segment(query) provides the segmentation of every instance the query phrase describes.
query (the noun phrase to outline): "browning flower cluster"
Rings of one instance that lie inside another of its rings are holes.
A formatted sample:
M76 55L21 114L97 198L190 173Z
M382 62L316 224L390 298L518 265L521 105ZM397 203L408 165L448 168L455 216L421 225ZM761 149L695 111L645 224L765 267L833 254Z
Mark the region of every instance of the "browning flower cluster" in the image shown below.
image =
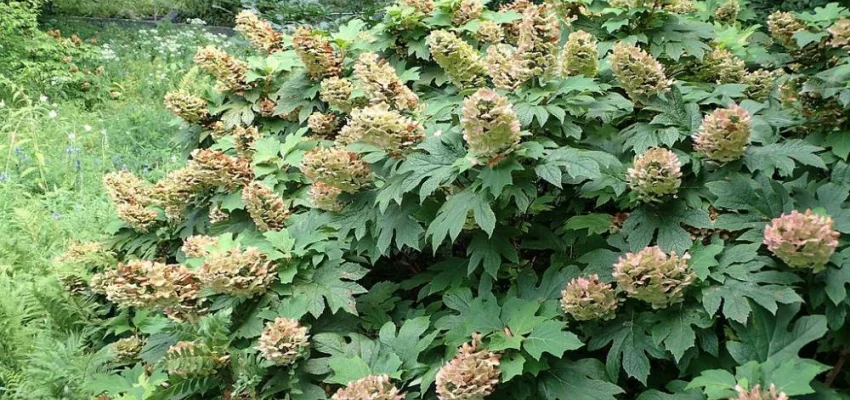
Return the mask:
M505 97L489 89L479 89L478 91L464 100L462 112L461 124L464 130L464 138L472 152L481 159L490 161L510 151L518 145L521 139L520 132L520 123L512 106Z
M242 198L252 219L261 232L270 231L276 231L284 228L285 221L290 216L291 212L280 197L265 185L255 181L243 188Z
M240 125L234 128L231 134L234 140L234 147L239 154L245 157L250 157L253 153L253 147L257 140L263 137L256 126L245 127Z
M796 48L797 46L795 41L793 38L794 33L807 28L799 19L789 12L777 11L769 15L767 22L769 32L772 38L787 48Z
M586 278L580 277L571 280L561 294L561 304L563 311L578 321L584 321L600 319L605 320L614 318L617 306L616 294L611 285L600 281L598 275L594 274Z
M335 107L343 111L347 111L351 109L351 98L353 90L353 85L347 78L330 77L325 79L321 82L320 97L323 100L333 107Z
M816 272L823 270L838 245L839 232L833 229L834 222L832 218L816 214L807 209L804 214L795 210L788 214L785 214L772 220L770 225L765 228L764 237L764 243L771 252L792 268L809 268Z
M360 86L366 96L373 104L382 103L392 104L397 110L415 110L419 103L419 97L400 80L393 67L375 53L363 53L354 67L354 73L358 80Z
M722 24L730 25L734 24L737 20L738 16L740 12L740 5L738 0L727 0L717 8L714 13L714 20Z
M207 101L184 90L169 91L164 98L164 104L167 109L177 116L181 118L188 123L193 124L197 123L209 116L207 108Z
M260 18L253 12L249 10L244 10L237 15L235 21L235 30L243 34L251 43L256 49L264 53L269 54L282 50L283 46L283 35L275 30L269 22Z
M202 286L216 293L244 297L251 297L264 293L276 278L277 265L269 260L255 248L249 248L245 250L235 249L208 254L205 258L204 263L197 273L198 278Z
M635 158L633 165L627 172L627 179L629 187L635 192L642 201L649 202L660 202L665 196L676 194L681 184L681 165L676 154L665 148L652 148Z
M390 378L386 375L371 375L364 378L350 382L343 388L341 388L332 396L331 400L404 400L405 396L392 384Z
M345 205L339 200L339 196L342 192L341 189L328 185L320 181L312 183L310 195L311 204L315 207L322 210L332 212L340 212Z
M551 12L546 5L538 5L525 8L519 28L518 50L522 55L533 75L538 76L554 69L556 65L557 46L560 40L560 24L555 14Z
M308 117L307 124L312 133L318 137L327 138L332 138L339 125L339 119L336 114L330 113L314 112Z
M215 247L218 243L218 238L202 235L193 235L185 239L181 249L187 258L199 258L206 257L210 252L210 247Z
M654 309L660 309L682 301L685 289L693 282L695 275L688 265L689 253L679 257L673 251L669 256L656 246L644 248L639 253L628 253L615 264L613 275L617 281L618 287L631 297L651 304Z
M282 317L274 320L274 322L267 324L259 340L257 348L262 356L267 360L277 365L289 365L293 363L304 356L309 346L309 340L308 329L300 324L297 320Z
M728 108L718 109L705 117L698 131L693 137L694 149L709 159L720 162L728 162L736 160L743 156L750 141L752 127L750 114L740 106L734 104Z
M142 233L148 232L151 227L156 224L158 212L151 208L152 203L150 186L130 172L121 171L106 175L103 182L107 193L115 207L118 216L135 230Z
M460 26L470 21L479 17L483 11L484 7L481 0L458 0L453 11L453 17L452 21L455 26Z
M246 77L248 69L248 64L231 56L214 46L208 46L199 48L194 60L203 70L217 78L216 87L219 91L224 91L241 92L251 87L246 82Z
M703 67L715 82L720 84L737 83L742 83L747 72L744 61L726 49L715 49L704 58L703 63Z
M329 41L321 37L309 27L300 27L296 29L293 38L293 46L296 52L306 69L309 76L314 80L321 80L328 77L336 76L340 73L342 66L342 59L336 54Z
M475 33L475 36L477 39L487 43L501 43L504 39L504 31L501 25L493 21L482 21L479 26Z
M436 387L438 398L442 400L464 400L481 399L493 393L499 381L500 372L498 368L500 356L479 347L481 336L475 333L471 342L463 344L456 355L452 360L441 367L436 376Z

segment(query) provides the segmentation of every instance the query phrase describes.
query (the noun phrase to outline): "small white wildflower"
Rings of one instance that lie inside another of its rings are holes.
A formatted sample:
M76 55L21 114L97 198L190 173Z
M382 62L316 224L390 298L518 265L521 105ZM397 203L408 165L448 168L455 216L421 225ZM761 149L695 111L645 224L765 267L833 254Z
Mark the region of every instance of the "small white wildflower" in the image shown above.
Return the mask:
M40 99L41 103L42 101L43 103L48 101L48 97L44 95L41 95L39 99Z
M69 141L75 141L76 139L76 135L73 133L69 134L68 137Z
M0 108L4 108L5 106L5 102L4 100L0 100Z
M87 132L91 132L93 128L89 125L85 125L84 128L85 131Z
M55 110L51 110L48 115L49 117L49 118L53 119L57 117L58 115L58 114Z
M440 137L442 134L443 133L442 130L437 130L439 131L434 132L434 136L436 137Z

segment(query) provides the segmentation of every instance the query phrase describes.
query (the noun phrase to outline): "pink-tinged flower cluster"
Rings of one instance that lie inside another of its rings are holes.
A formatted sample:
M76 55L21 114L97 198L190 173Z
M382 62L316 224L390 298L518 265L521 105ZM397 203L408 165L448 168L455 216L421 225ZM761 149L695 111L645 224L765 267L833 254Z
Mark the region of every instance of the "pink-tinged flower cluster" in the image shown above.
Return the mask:
M125 222L138 232L145 233L156 224L158 214L156 210L150 207L153 205L151 186L128 171L115 172L105 176L103 181L107 194L114 205L119 218Z
M339 75L342 68L342 59L334 50L329 41L325 39L308 27L298 27L293 36L293 46L297 55L298 55L311 79L318 81L328 77Z
M531 77L531 72L526 63L522 55L513 46L506 44L498 44L488 47L486 56L484 61L486 65L488 74L494 86L499 89L508 90L515 90L518 88Z
M209 116L206 100L183 90L169 91L164 98L164 105L168 110L188 123L192 124L197 123Z
M493 393L499 381L500 371L498 367L500 363L500 356L485 349L479 349L481 336L475 333L471 342L463 344L454 358L440 368L436 376L436 389L439 400L466 400L481 399Z
M343 388L341 388L332 396L331 400L404 400L405 396L392 383L390 379L387 375L371 375L364 378L350 382Z
M768 390L762 390L761 386L757 384L750 390L745 389L740 385L736 385L735 389L738 395L728 400L789 400L789 397L783 392L778 392L775 385L771 384Z
M827 29L831 37L829 43L830 46L850 50L850 19L843 17L840 19Z
M403 0L404 4L411 7L415 9L419 12L425 14L429 14L434 11L435 7L434 0Z
M245 297L252 297L266 292L268 288L277 277L277 265L255 248L249 248L245 250L235 249L208 254L204 259L204 263L197 273L197 277L204 288L210 290L214 293Z
M620 258L614 267L613 275L618 284L618 288L622 290L630 297L649 303L655 309L660 309L682 301L685 289L693 282L695 275L687 263L691 256L687 254L680 257L673 251L669 256L656 246L644 248L638 253L628 253Z
M235 29L247 38L256 49L264 53L269 54L282 50L283 46L283 35L275 30L269 22L260 18L253 12L249 10L244 10L237 15L235 21L236 22Z
M765 228L764 237L764 243L771 252L792 268L811 268L815 273L823 270L837 247L840 235L833 227L834 221L829 217L816 214L807 209L804 214L795 210L790 213L781 216L772 220L770 225Z
M537 76L556 69L557 49L560 39L560 24L555 14L545 5L538 5L525 8L519 27L518 49L532 75Z
M242 194L242 198L248 212L260 232L271 231L277 231L283 228L286 221L291 214L291 210L286 206L282 198L264 184L255 181L243 188Z
M476 19L483 13L484 6L481 0L459 0L453 12L453 17L452 21L455 26L461 26L472 20Z
M610 59L612 71L620 85L634 101L641 97L661 94L670 87L672 81L667 79L663 66L652 56L638 47L621 41L615 45Z
M476 39L488 43L501 43L504 39L504 31L501 25L493 21L482 21L475 33Z
M199 258L206 257L210 252L210 247L215 247L218 243L218 239L219 238L201 235L194 235L185 239L181 249L187 258Z
M351 98L354 87L352 83L347 78L330 77L325 79L321 82L320 97L323 101L327 102L330 106L335 107L343 111L348 111L352 108Z
M271 323L266 324L264 331L259 339L257 348L262 356L267 360L277 365L289 365L301 358L305 357L309 344L309 340L308 329L300 324L297 320L282 317L276 319Z
M594 274L586 278L580 277L571 280L561 294L561 303L562 309L574 319L580 321L596 320L597 319L605 320L614 318L617 306L616 294L611 285L600 281L598 275Z
M693 137L694 149L709 159L720 162L728 162L736 160L743 156L750 141L752 127L750 114L737 104L728 108L718 109L705 117L698 131Z
M660 202L666 196L676 194L681 184L681 164L676 155L672 151L662 148L651 148L644 153L636 157L633 163L633 167L627 170L627 181L629 186L638 196L641 201L648 202Z
M339 196L343 191L339 189L319 181L312 184L310 194L310 200L313 207L326 211L333 212L339 212L344 208L344 204L339 200Z
M514 149L519 143L521 139L520 133L521 129L519 121L513 107L505 97L490 89L479 89L478 91L464 100L462 113L461 124L464 130L464 138L472 152L482 160L490 161Z
M203 70L217 78L216 88L220 91L224 91L241 92L251 87L246 82L246 78L248 70L248 64L229 55L225 52L213 46L207 46L199 48L194 60Z
M332 113L313 112L308 118L307 124L313 135L323 138L329 139L333 137L339 125L339 119L336 114Z

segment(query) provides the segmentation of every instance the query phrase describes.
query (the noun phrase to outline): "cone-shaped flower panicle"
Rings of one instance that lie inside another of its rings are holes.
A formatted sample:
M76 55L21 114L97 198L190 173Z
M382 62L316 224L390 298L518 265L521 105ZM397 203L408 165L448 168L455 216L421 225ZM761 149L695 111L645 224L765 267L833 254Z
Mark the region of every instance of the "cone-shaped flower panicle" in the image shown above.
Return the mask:
M484 7L482 0L458 0L455 8L453 11L453 17L452 21L455 26L461 26L472 20L477 19L482 14Z
M527 68L527 64L522 56L513 46L506 44L498 44L490 46L487 50L487 55L485 59L488 74L493 83L496 88L506 90L515 90L531 77L531 70Z
M656 246L644 248L639 253L629 253L619 259L614 268L613 276L617 281L619 289L623 290L628 296L649 303L655 309L660 309L679 302L683 300L684 291L693 281L696 276L688 265L690 255L686 254L679 258L674 251L669 256Z
M797 48L796 42L793 38L794 33L806 29L806 26L795 16L789 12L777 11L769 15L767 22L769 32L772 38L787 48Z
M339 126L339 119L336 114L330 113L314 112L308 117L307 124L313 135L323 138L331 139Z
M402 3L417 10L419 12L425 14L429 14L435 10L435 6L434 0L402 0Z
M235 21L236 23L235 30L239 32L247 38L256 49L266 54L270 54L281 50L283 46L283 35L275 30L269 22L260 18L253 12L249 10L244 10L238 14Z
M698 11L692 0L673 0L664 6L664 10L670 13L677 14L686 14Z
M107 271L92 278L92 288L96 291L104 294L108 300L122 307L151 308L164 310L171 318L181 320L181 316L193 314L198 302L199 285L194 273L182 266L146 261L132 261L125 264L119 264L116 269Z
M247 157L251 156L254 152L253 147L257 140L263 137L256 126L243 127L242 125L235 127L231 134L232 134L236 151L241 155Z
M249 248L245 250L232 249L207 255L202 266L198 271L197 275L203 287L211 290L215 293L246 297L252 297L266 292L269 286L276 278L277 265L269 260L255 248Z
M354 67L354 73L363 92L373 103L387 103L400 110L415 110L419 103L419 97L400 80L394 68L374 53L363 53Z
M504 26L506 42L516 46L518 43L520 31L520 26L522 21L521 19L505 24ZM526 10L526 9L535 5L531 0L515 0L508 4L504 4L500 6L500 11L508 11L523 14Z
M260 232L271 231L276 231L283 228L286 220L291 214L290 210L284 203L283 199L265 185L255 181L243 188L242 198L251 217Z
M614 318L617 305L617 301L615 292L611 285L600 281L597 275L594 274L586 278L582 277L575 278L570 281L562 292L561 301L562 309L574 319L580 321L584 321L600 319L605 320Z
M537 5L525 8L519 28L518 48L533 76L538 76L555 69L557 59L557 49L560 39L560 24L555 13L550 11L546 5Z
M199 149L192 152L192 160L188 163L188 167L195 170L200 182L208 186L219 187L223 187L231 190L244 186L253 179L253 172L249 159L242 157L232 157L220 151L205 149Z
M304 357L309 346L309 340L308 329L300 324L297 320L282 317L276 319L272 322L267 324L259 340L258 350L265 359L277 365L290 365L300 358Z
M316 148L306 153L302 161L301 172L313 182L322 182L327 185L337 188L345 192L353 193L372 182L372 177L369 165L357 154L340 147L331 148Z
M482 160L491 160L510 151L518 145L521 139L520 133L521 129L519 121L512 106L505 97L489 89L479 89L478 91L464 100L462 112L461 124L464 130L464 139L473 153Z
M722 24L731 25L735 23L737 19L740 12L740 5L739 0L727 0L717 8L714 13L714 20Z
M781 216L772 220L770 225L765 228L764 237L764 243L771 252L792 268L811 268L815 273L823 270L838 245L839 232L833 229L834 222L832 218L816 214L807 209L804 214L795 210L790 213Z
M248 65L243 61L237 59L229 55L225 52L213 46L199 48L194 60L203 70L217 78L216 86L218 90L225 91L240 92L251 87L246 82L246 77L248 70Z
M703 61L703 67L713 80L719 84L738 83L742 82L747 71L745 65L744 61L726 49L714 49L711 53L707 54Z
M107 193L115 207L118 217L137 231L143 233L147 232L156 224L158 214L156 210L151 208L151 187L132 173L125 171L105 175L103 183Z
M783 70L776 70L772 71L764 69L760 69L755 71L746 73L742 82L743 83L749 85L745 93L752 99L758 101L766 101L770 95L778 78L783 75Z
M319 181L312 184L310 194L310 198L312 206L325 211L336 212L343 210L344 204L339 200L339 196L343 191Z
M436 376L436 387L438 398L442 400L479 400L493 393L499 381L500 371L498 367L500 363L498 355L485 349L479 349L481 336L475 333L471 342L463 344L456 355L452 360L441 367Z
M504 39L504 31L501 25L493 21L482 21L476 31L475 35L476 39L486 43L501 43Z
M164 365L168 374L180 377L185 379L206 377L215 374L217 369L223 365L228 358L219 354L210 349L206 344L198 342L180 341L175 344L168 349L163 360Z
M116 359L122 362L133 362L137 361L140 353L144 344L143 340L137 336L132 336L120 339L112 344L112 351Z
M352 83L347 78L330 77L325 79L321 82L320 97L321 99L330 105L343 111L347 111L351 109L351 98L354 87Z
M348 124L342 128L337 138L337 142L343 146L356 142L366 143L380 148L393 157L399 157L408 149L414 146L424 138L424 129L420 123L393 110L385 103L380 103L368 107L352 111Z
M485 86L486 67L476 50L469 44L454 34L444 30L431 31L428 41L431 53L435 61L445 72L450 81L455 85L463 89Z
M850 50L850 19L843 17L840 19L827 29L830 35L830 41L828 42L830 46Z
M165 107L174 114L188 123L192 124L197 123L209 116L207 102L203 98L193 95L187 91L179 90L168 92L164 98Z
M570 34L562 52L561 67L561 73L565 76L571 76L582 75L588 77L595 77L598 72L598 55L597 42L592 35L584 31L578 30Z
M633 100L645 96L657 95L667 90L672 83L666 76L663 66L653 57L638 47L624 42L620 42L614 46L612 55L610 59L612 70L619 83Z
M216 246L219 238L202 235L194 235L186 238L181 249L187 258L201 258L207 256L210 252L210 247Z
M332 397L331 400L404 400L405 396L392 384L390 378L386 375L371 375L364 378L354 381L349 382L344 388L340 388Z
M760 385L756 384L751 390L744 389L741 385L736 385L735 389L737 393L737 397L729 398L729 400L789 400L790 398L783 392L779 392L774 384L771 384L768 390L762 390Z
M115 253L107 248L102 242L85 242L73 241L65 250L63 253L55 258L56 264L73 264L98 267L104 267L114 265Z
M750 141L752 127L750 114L737 104L728 108L718 109L705 117L698 131L693 137L694 149L709 159L720 162L728 162L736 160L743 156Z
M650 148L644 153L636 157L632 167L627 170L627 179L629 186L643 202L659 202L666 196L676 194L681 184L681 165L676 154L665 148Z
M342 66L342 60L335 52L329 41L320 36L309 27L300 27L296 29L293 38L293 46L297 55L299 56L309 76L314 80L321 80L328 77L336 76L340 73Z

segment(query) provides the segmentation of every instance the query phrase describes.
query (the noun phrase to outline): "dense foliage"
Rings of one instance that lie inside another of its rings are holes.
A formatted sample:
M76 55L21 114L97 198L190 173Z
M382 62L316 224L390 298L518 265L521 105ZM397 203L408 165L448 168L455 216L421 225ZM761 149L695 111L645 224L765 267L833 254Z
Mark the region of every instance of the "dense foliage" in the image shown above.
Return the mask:
M519 0L493 12L476 0L402 0L375 27L356 20L331 33L304 27L288 37L249 12L238 15L237 29L256 46L258 55L242 60L212 46L198 49L196 67L166 99L166 106L186 120L191 156L186 166L153 183L122 171L104 179L121 221L107 243L75 245L62 261L76 267L77 279L65 279L69 292L107 302L106 350L123 369L98 375L84 386L88 392L113 398L492 399L722 399L841 398L850 376L842 367L848 352L848 251L840 233L850 233L848 142L850 12L834 3L808 12L771 14L764 33L737 20L744 11L736 0L707 4L685 0L551 1L541 5Z

